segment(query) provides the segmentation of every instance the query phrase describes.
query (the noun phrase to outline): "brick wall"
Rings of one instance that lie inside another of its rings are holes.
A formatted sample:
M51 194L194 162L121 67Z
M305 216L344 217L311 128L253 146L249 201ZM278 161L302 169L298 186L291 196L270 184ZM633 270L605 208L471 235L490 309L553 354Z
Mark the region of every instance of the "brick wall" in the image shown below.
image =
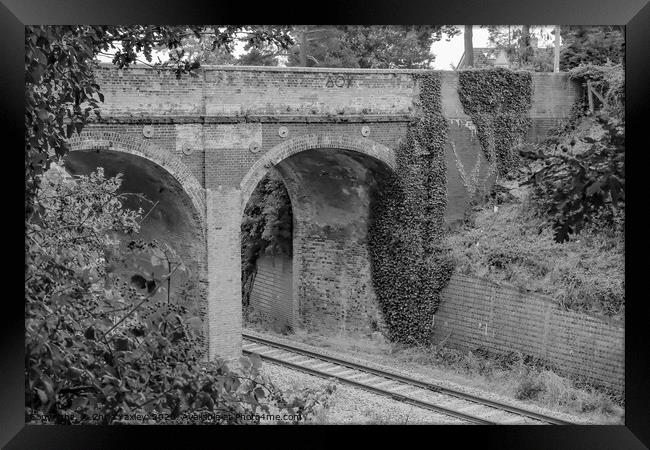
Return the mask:
M294 314L293 278L292 269L292 259L286 256L280 255L275 256L263 255L257 261L257 270L250 296L250 308L258 313L277 329L281 330L288 326L295 329L296 324Z
M172 70L158 71L140 67L120 70L109 64L102 64L96 71L98 81L106 97L102 110L106 117L136 119L141 118L161 120L210 122L216 120L223 122L245 121L254 118L283 122L282 118L304 122L326 116L327 122L344 121L351 116L362 115L369 121L384 116L409 117L413 110L412 100L418 94L412 76L418 70L361 69L208 67L201 69L197 78L186 76L177 80ZM567 117L579 87L569 81L567 74L550 74L534 73L533 77L534 91L531 118L550 118ZM442 103L444 115L449 118L466 118L457 95L458 72L440 71L442 79Z
M564 374L622 391L624 387L624 327L622 323L604 320L587 314L562 310L552 298L460 274L454 274L442 295L442 301L434 319L434 338L437 343L445 340L445 345L464 350L484 349L492 352L504 354L515 351L536 357L548 362Z
M204 67L197 78L187 76L177 79L171 70L158 71L140 67L120 71L110 64L98 67L96 76L105 96L101 119L87 128L109 142L129 141L128 146L171 172L187 192L204 226L207 258L201 265L207 287L210 355L237 356L241 340L240 255L240 233L243 181L255 167L256 162L290 139L308 135L326 141L362 142L371 157L380 145L384 153L392 151L405 133L418 89L409 70L384 70L291 68ZM332 328L367 328L369 323L379 319L368 267L365 240L369 175L377 172L378 161L366 155L360 164L366 168L346 176L351 160L337 161L338 176L331 176L331 167L294 166L294 174L304 170L300 178L294 178L292 202L297 199L293 214L304 219L296 221L293 291L306 299L300 307L302 322ZM448 222L461 217L471 192L461 175L471 169L481 153L468 118L462 111L457 93L457 72L441 72L443 113L451 121L447 157ZM564 75L535 73L531 136L538 139L557 121L568 116L577 89ZM337 148L320 145L319 152L328 153ZM362 139L361 127L368 126L371 134ZM324 184L319 171L326 171L329 182ZM278 132L283 125L289 132L284 138ZM152 127L153 133L144 137L145 126ZM488 168L481 166L479 172L485 174Z
M206 189L207 249L208 312L208 327L209 357L238 358L241 354L241 328L242 324L241 309L241 245L240 236L241 218L239 214L240 190L226 188Z
M376 176L389 169L369 157L334 149L325 151L311 150L296 154L281 162L277 168L285 183L291 200L294 215L293 234L293 250L294 298L298 299L296 315L301 327L322 332L369 332L375 327L383 328L383 322L372 283L367 245L367 228L370 199Z

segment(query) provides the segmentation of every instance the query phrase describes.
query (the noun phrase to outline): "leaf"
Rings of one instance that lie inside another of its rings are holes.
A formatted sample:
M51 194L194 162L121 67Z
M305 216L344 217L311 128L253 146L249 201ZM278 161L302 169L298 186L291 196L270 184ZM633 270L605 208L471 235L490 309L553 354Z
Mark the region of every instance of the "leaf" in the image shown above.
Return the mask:
M47 404L48 402L48 398L47 394L43 390L36 388L36 391L40 401L41 401L42 404Z
M87 398L83 396L78 396L73 399L71 403L71 407L72 409L76 409L85 407L88 402Z
M604 183L600 180L599 180L589 185L591 186L587 187L586 192L587 196L591 196L595 193L601 191L601 187Z
M243 356L239 358L239 361L241 365L244 369L249 369L252 365L251 361L247 357Z
M147 285L147 281L145 278L138 274L132 276L130 280L132 285L137 288L140 289L144 289Z
M185 320L185 323L189 326L195 329L201 329L203 325L203 320L199 317L192 317Z
M152 254L150 259L151 265L155 267L161 264L162 260L157 255L153 254Z
M118 338L114 339L114 347L116 351L128 351L129 349L129 340L126 338Z
M262 364L262 360L259 354L253 353L252 352L249 356L249 360L250 360L254 369L258 369L260 368Z
M94 327L90 326L89 329L88 327L84 333L84 335L85 337L90 340L95 340L95 331Z
M254 394L257 400L265 398L265 394L264 389L260 386L259 386L254 389Z

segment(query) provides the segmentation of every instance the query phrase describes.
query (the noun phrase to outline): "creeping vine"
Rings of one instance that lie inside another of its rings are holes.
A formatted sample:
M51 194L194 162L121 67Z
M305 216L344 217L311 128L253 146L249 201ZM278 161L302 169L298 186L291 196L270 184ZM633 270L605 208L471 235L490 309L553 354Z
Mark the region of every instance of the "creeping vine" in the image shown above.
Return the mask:
M532 102L532 78L530 72L509 70L504 68L489 68L487 69L471 69L460 71L458 94L465 113L469 115L477 129L478 137L487 159L500 177L508 177L521 164L516 149L523 141L530 128L532 122L528 115Z
M441 101L441 82L438 74L434 72L413 75L420 90L415 119L408 124L406 138L396 149L396 171L378 183L377 192L372 203L369 230L369 245L373 282L388 331L390 340L416 345L430 342L433 329L433 316L440 301L440 292L450 278L453 266L447 252L442 246L443 223L446 206L446 182L445 145L447 134L447 123L442 114Z

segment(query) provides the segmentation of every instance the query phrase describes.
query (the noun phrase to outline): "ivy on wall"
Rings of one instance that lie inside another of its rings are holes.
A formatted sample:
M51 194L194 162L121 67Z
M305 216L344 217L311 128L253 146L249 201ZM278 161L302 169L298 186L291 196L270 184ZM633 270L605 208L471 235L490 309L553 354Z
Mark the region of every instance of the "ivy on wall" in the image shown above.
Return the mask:
M257 260L264 254L292 256L293 213L288 193L280 175L271 170L258 184L252 194L245 208L241 226L242 288L242 302L247 307L257 271Z
M532 123L528 115L532 102L532 77L529 71L514 71L503 68L488 68L486 69L471 69L459 71L459 81L458 94L465 113L469 115L477 129L478 137L487 159L500 177L507 177L519 166L520 160L516 149L523 141Z
M371 205L368 239L373 281L378 301L383 313L390 340L414 345L429 343L433 330L433 316L440 301L440 292L450 278L453 266L446 250L441 246L446 198L445 144L447 135L447 123L442 114L441 103L441 82L438 73L431 72L413 75L420 90L415 120L408 124L406 138L396 149L396 171L379 181L376 194Z

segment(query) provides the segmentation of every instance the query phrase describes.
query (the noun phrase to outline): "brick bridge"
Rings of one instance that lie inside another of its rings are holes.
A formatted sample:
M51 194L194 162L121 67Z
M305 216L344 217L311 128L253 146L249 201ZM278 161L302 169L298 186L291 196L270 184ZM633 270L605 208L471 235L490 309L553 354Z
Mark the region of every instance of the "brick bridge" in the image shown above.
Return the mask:
M96 75L105 97L101 120L91 123L71 141L73 151L65 162L70 172L81 173L102 165L109 176L122 171L125 191L142 193L157 203L143 222L143 236L167 241L186 261L192 275L176 283L176 289L193 289L199 299L198 313L203 319L210 356L234 357L240 354L242 323L240 233L242 213L252 191L270 169L281 174L290 196L294 216L292 296L285 311L292 325L337 330L366 329L371 320L381 320L374 297L366 245L368 206L376 180L395 166L394 150L413 116L418 89L410 70L384 70L292 68L204 67L197 77L176 78L172 72L137 67L121 71L111 65L100 65ZM478 168L480 183L490 183L474 127L458 101L456 72L442 71L442 110L449 123L446 158L448 203L445 219L449 224L462 217L472 190L470 174ZM534 94L530 115L533 120L529 138L536 142L568 115L579 90L564 74L533 74Z

